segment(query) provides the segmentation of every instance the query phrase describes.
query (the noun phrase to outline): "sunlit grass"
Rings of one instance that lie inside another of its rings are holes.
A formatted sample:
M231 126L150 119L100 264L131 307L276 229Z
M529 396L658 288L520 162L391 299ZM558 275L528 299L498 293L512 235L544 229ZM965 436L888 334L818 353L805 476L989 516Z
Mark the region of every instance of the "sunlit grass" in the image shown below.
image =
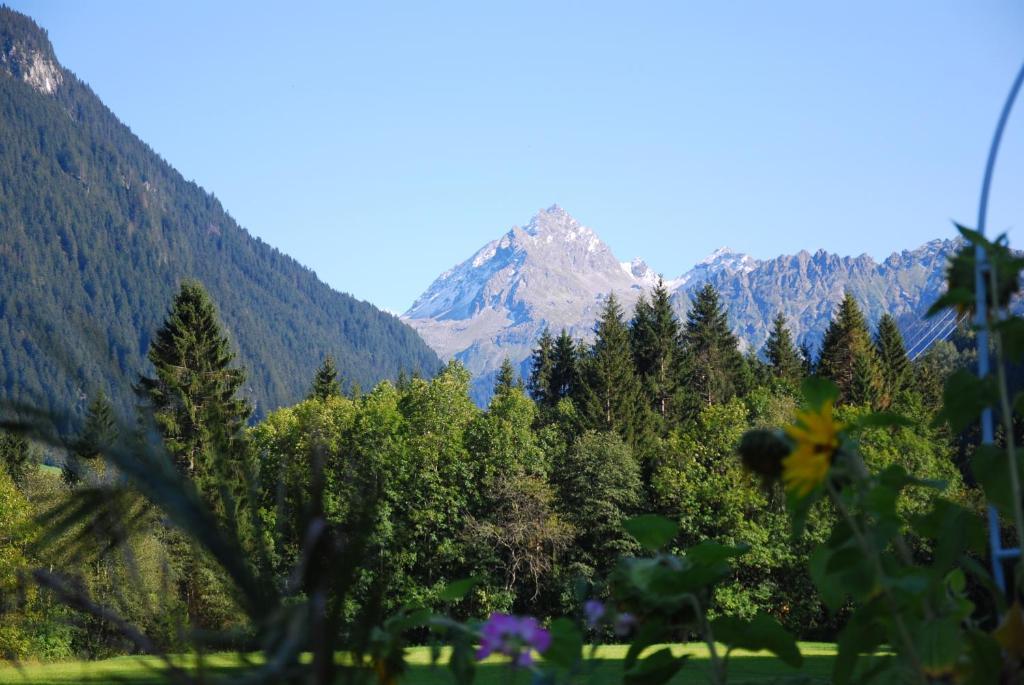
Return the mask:
M15 666L0 666L0 685L19 683L42 685L67 685L78 683L95 685L121 683L131 685L165 682L160 672L164 664L157 658L128 656L93 662L69 662ZM803 676L818 682L827 682L835 652L834 645L827 643L800 643L801 651L805 657L804 668L797 670L786 666L766 653L735 652L730 660L730 682L772 682L794 676ZM432 666L430 650L424 646L409 649L407 658L410 668L403 682L412 685L446 685L452 681L444 665ZM600 684L620 682L622 665L628 645L605 645L598 648L596 665L586 681ZM673 645L674 653L691 655L691 660L671 683L678 685L706 682L708 651L706 646L697 644ZM477 683L529 683L528 674L522 673L513 679L498 657L486 661L478 673ZM230 672L240 667L239 657L232 655L214 655L203 658L203 667L211 674ZM195 665L194 657L180 659L181 666Z

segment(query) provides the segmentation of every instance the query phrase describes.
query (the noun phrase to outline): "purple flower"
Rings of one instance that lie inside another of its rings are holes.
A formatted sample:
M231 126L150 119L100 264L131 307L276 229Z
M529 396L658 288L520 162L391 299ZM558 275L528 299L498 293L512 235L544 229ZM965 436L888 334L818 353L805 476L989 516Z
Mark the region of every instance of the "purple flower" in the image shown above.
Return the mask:
M614 627L614 631L617 636L623 637L629 634L636 625L636 618L631 614L627 612L622 612L616 616Z
M532 649L543 654L551 644L551 634L533 617L517 617L502 613L493 613L482 628L480 646L476 653L476 659L481 660L494 653L502 654L513 658L516 666L527 667L533 664Z
M584 614L588 627L595 628L606 613L605 605L600 601L595 599L591 599L586 601L583 607Z

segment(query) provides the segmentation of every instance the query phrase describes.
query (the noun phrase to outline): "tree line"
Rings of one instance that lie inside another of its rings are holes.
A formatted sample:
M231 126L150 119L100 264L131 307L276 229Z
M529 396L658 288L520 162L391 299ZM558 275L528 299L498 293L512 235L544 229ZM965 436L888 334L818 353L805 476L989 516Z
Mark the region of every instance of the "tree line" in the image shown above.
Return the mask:
M453 361L431 378L405 375L364 392L343 382L331 357L324 356L305 400L248 426L252 408L243 398L245 375L212 301L199 283L185 282L147 350L153 371L137 382L138 421L118 420L109 398L94 396L60 475L37 469L31 443L9 435L1 445L0 504L11 511L0 519L1 588L13 588L19 566L46 561L67 567L96 601L114 606L172 647L186 626L247 631L221 569L182 534L131 500L112 510L133 523L115 548L90 547L89 525L72 526L58 533L68 543L42 553L32 540L46 533L26 522L118 478L101 457L113 445L157 436L168 458L225 526L239 533L247 563L267 565L285 588L303 550L305 507L317 500L341 538L358 533L368 541L349 613L375 597L390 611L409 604L437 606L440 590L453 580L475 576L481 581L457 610L471 616L501 610L551 617L579 611L581 582L597 593L620 557L638 552L621 521L640 512L657 512L680 523L679 547L709 539L754 547L736 566L737 582L722 588L717 600L723 611L748 616L767 610L804 638L832 638L841 618L827 612L815 597L805 564L808 550L831 526L828 508L813 511L802 546L790 546L782 494L755 481L735 458L735 447L747 428L785 424L796 406L797 386L808 373L827 376L841 389L840 419L883 407L907 415L913 425L867 434L860 447L871 464L906 463L920 477L948 480L954 496L965 496L952 435L932 424L944 376L969 360L966 346L943 342L912 363L892 318L883 316L873 335L852 296L841 302L816 358L796 344L780 315L763 350L743 354L713 287L699 290L684 321L675 317L663 284L639 301L629 319L613 296L607 300L589 343L544 331L533 353L532 373L520 382L507 360L498 375L492 400L485 410L470 401L468 371ZM35 591L9 603L0 642L4 652L38 656L107 655L129 649L102 620L69 620L68 610ZM906 496L900 506L922 507L921 496Z

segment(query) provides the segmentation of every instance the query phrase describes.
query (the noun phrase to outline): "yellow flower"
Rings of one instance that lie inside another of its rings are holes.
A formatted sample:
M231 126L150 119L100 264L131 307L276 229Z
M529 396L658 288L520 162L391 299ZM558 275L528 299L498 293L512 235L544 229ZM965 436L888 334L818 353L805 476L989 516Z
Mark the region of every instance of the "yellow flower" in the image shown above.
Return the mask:
M826 478L832 459L840 444L839 433L844 427L833 420L833 404L831 400L824 403L819 410L803 410L798 412L796 423L785 428L786 434L795 441L796 445L792 452L782 461L782 477L785 489L801 497L806 496Z

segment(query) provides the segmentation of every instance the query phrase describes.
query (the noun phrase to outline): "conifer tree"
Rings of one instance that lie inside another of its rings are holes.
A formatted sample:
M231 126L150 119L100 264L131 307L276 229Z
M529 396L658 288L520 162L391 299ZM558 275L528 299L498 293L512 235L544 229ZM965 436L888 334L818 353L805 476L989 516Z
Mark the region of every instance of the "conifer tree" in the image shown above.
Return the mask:
M851 293L847 292L836 315L826 330L818 363L818 373L832 380L838 386L841 400L865 399L869 396L868 386L875 387L874 375L877 371L874 356L874 350L866 321ZM856 392L854 386L856 376L857 380Z
M772 377L772 373L771 366L761 358L755 350L751 348L746 353L742 355L743 364L739 376L739 387L745 391L757 387L769 385Z
M560 399L557 394L552 394L552 379L554 368L554 339L549 330L546 326L531 357L531 371L527 386L531 397L542 407L553 407Z
M233 452L242 429L250 413L249 404L237 395L244 381L244 372L232 365L235 356L221 327L214 304L199 283L187 280L181 286L164 323L155 335L147 356L155 369L155 377L140 377L139 390L150 405L166 446L181 470L187 475L202 480L214 465L203 463L212 448L227 458Z
M564 327L555 342L552 371L548 395L552 404L557 404L560 399L567 398L577 399L580 382L580 349Z
M95 471L102 468L103 463L100 457L115 444L118 437L118 429L112 406L104 393L100 391L91 402L87 410L86 418L80 435L74 442L62 471L64 482L71 487L83 479L88 471Z
M880 388L878 369L874 359L868 354L856 355L854 371L847 399L852 403L868 405L874 408L879 406Z
M248 455L243 443L243 428L251 411L247 402L237 396L245 377L243 371L233 366L234 354L220 324L214 304L199 283L187 280L182 285L161 328L156 333L148 353L156 375L140 377L139 392L148 404L165 446L179 469L195 482L197 488L214 511L232 526L237 525L237 506L243 491ZM222 626L232 611L231 601L209 559L195 552L179 530L165 530L163 543L168 547L174 573L179 579L179 593L191 621L202 627Z
M796 347L789 331L785 324L785 319L780 311L773 320L773 326L765 345L765 356L771 368L772 375L777 379L791 383L798 383L803 373L804 364L800 352Z
M581 396L583 413L590 427L598 430L619 432L628 445L632 443L640 395L639 383L636 377L629 339L629 332L623 319L622 308L612 293L607 299L595 328L595 340L583 367Z
M800 345L800 355L802 371L804 376L807 377L814 375L815 371L814 355L809 344L806 341Z
M503 395L508 393L515 389L522 389L523 385L522 381L518 376L509 358L506 356L503 360L496 377L494 389L494 395Z
M678 340L680 331L680 325L672 310L669 293L660 277L649 302L643 296L638 300L630 330L630 336L636 368L649 406L663 418L669 415L671 402L677 391Z
M698 293L688 313L686 322L681 333L682 353L682 370L681 381L682 389L689 397L689 410L694 411L702 407L726 401L741 392L744 361L738 347L738 341L729 329L727 316L720 304L718 294L712 285L707 284Z
M878 403L881 408L886 409L892 406L899 394L907 385L910 379L910 362L905 348L904 341L894 317L886 312L879 321L874 342L875 350L879 365L879 374L880 378Z
M36 468L41 459L38 449L23 435L0 429L0 467L4 468L14 484L19 489L25 487L30 470Z
M307 399L314 399L325 400L331 397L337 397L341 396L341 388L335 363L331 355L327 355L318 369L316 373L311 391Z

